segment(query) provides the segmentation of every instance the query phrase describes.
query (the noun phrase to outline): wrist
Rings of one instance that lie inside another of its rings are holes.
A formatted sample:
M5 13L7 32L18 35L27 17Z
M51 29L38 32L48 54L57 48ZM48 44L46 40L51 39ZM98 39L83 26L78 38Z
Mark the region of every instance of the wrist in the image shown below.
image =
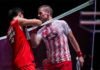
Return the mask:
M82 52L80 51L78 51L77 54L78 57L81 57L82 56Z

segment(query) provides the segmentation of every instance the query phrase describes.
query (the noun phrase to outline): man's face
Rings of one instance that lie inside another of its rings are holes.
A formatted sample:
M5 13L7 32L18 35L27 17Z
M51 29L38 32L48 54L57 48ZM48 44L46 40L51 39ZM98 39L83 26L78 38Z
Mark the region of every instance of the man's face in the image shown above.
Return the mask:
M38 16L42 22L43 22L47 21L49 16L48 14L49 13L45 11L44 8L40 8L38 11Z
M24 17L22 13L20 11L18 14L19 17L23 18Z

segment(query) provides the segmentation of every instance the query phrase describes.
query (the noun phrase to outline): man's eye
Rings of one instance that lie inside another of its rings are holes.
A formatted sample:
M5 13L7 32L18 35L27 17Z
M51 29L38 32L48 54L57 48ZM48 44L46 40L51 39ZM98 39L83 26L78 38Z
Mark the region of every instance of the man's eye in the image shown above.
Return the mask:
M39 12L40 16L42 13L43 12Z

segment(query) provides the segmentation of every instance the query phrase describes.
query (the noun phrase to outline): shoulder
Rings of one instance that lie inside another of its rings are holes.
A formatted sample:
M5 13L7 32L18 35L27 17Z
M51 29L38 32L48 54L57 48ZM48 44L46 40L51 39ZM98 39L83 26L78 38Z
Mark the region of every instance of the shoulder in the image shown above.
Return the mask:
M65 24L68 23L64 20L55 20L54 23L61 23Z
M55 20L53 23L57 25L57 24L62 26L67 25L68 25L67 21L63 20Z
M16 23L18 23L18 19L14 20L9 23L12 25Z
M14 18L14 21L17 21L18 24L22 25L23 22L27 20L27 19L19 17Z

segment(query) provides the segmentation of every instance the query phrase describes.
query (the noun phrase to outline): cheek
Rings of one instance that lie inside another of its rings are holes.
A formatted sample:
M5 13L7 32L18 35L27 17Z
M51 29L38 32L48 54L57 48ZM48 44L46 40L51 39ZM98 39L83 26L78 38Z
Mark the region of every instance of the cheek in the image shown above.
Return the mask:
M46 15L42 15L39 17L43 18L47 18L47 16Z
M43 19L48 18L47 14L42 14L38 17L43 18L45 18Z
M48 18L48 17L45 13L44 18Z

